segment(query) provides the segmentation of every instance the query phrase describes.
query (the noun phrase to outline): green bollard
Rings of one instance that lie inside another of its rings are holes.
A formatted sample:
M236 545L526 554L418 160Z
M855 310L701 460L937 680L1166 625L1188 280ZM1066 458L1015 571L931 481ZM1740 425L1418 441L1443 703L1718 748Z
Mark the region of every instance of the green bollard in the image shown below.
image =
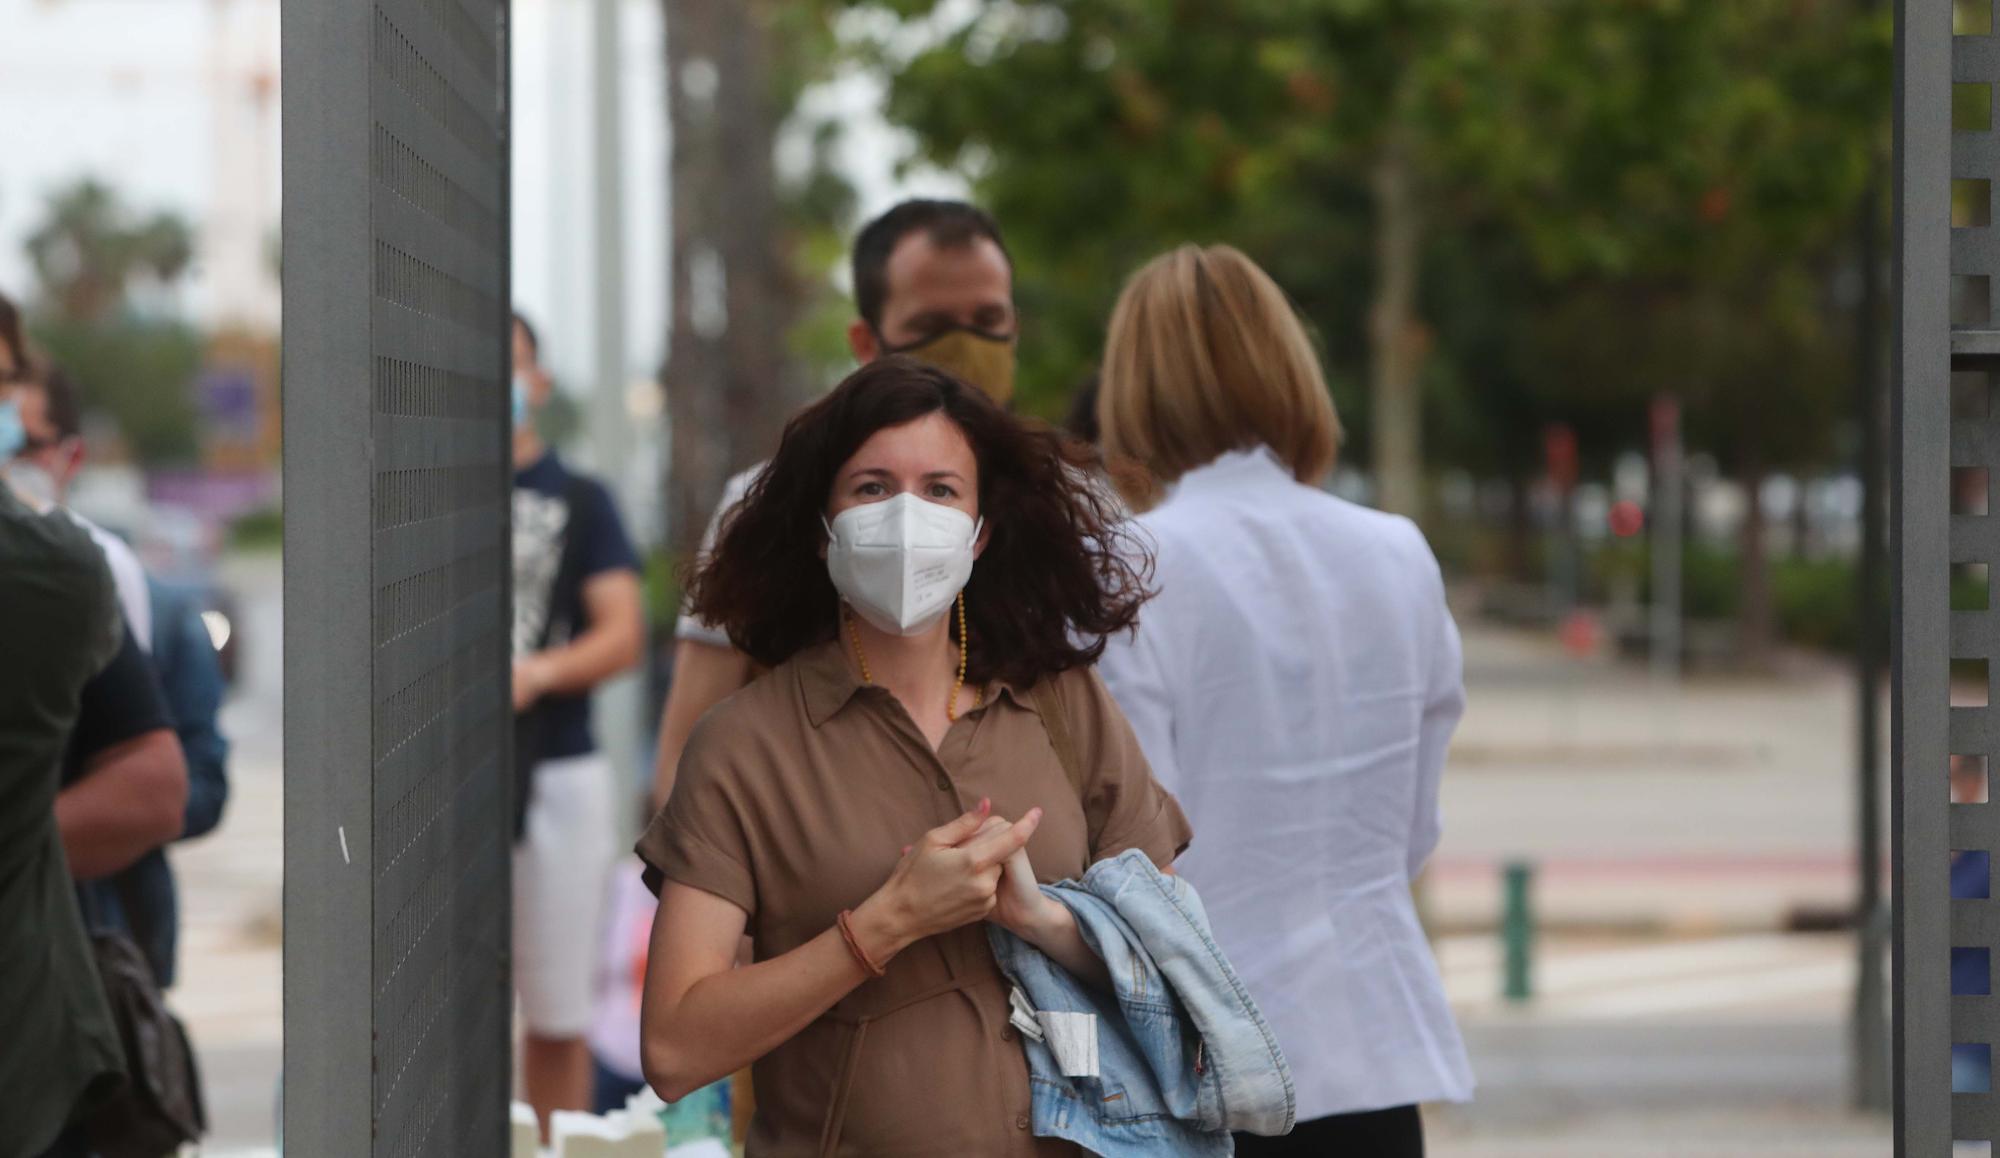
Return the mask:
M1519 1004L1532 1000L1532 957L1534 930L1530 895L1533 867L1529 861L1517 860L1506 863L1503 868L1503 911L1501 928L1504 951L1504 999L1510 1003Z

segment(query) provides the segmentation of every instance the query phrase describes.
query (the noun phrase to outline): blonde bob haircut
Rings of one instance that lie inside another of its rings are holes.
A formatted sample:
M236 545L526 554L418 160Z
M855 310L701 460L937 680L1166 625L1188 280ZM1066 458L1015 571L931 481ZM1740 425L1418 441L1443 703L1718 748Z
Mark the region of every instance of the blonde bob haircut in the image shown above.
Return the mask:
M1342 431L1316 355L1305 330L1284 292L1260 267L1234 247L1184 245L1149 262L1129 279L1112 314L1102 370L1098 414L1107 458L1141 467L1155 484L1166 484L1230 451L1268 446L1302 484L1316 482L1334 466Z

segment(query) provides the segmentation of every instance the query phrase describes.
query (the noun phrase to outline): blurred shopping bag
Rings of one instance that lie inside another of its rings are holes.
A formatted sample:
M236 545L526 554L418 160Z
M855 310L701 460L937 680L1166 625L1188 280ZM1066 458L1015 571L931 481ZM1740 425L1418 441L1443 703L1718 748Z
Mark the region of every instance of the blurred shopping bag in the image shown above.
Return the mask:
M606 922L601 950L595 1016L587 1039L598 1073L597 1109L602 1112L621 1107L625 1098L643 1087L640 1048L640 1017L648 946L656 901L640 879L640 864L635 858L618 866L611 876L605 912Z
M665 1133L659 1118L650 1113L618 1110L606 1115L560 1112L553 1114L551 1137L555 1158L660 1158L667 1150Z
M601 960L596 1014L588 1039L598 1073L598 1110L609 1113L620 1108L631 1114L651 1114L663 1124L670 1153L679 1158L682 1148L712 1141L721 1142L725 1154L732 1143L731 1080L718 1081L668 1107L644 1085L640 1058L641 1014L647 955L656 900L642 882L636 859L612 874Z
M732 1145L731 1110L731 1082L726 1078L701 1089L670 1105L664 1104L649 1090L634 1097L627 1106L631 1113L655 1112L665 1129L670 1158L695 1158L713 1152L729 1153Z

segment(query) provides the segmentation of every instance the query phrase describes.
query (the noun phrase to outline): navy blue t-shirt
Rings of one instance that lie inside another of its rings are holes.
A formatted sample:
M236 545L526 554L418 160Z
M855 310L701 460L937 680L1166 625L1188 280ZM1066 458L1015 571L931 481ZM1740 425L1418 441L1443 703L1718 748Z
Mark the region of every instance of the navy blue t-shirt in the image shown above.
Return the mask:
M612 570L638 570L638 561L609 494L599 482L570 472L552 450L528 468L516 471L513 498L513 571L514 585L513 654L517 657L562 644L588 630L582 587L593 577ZM590 697L586 695L544 697L533 710L544 713L541 759L556 759L588 754L596 749L590 727ZM573 554L568 576L561 575L564 550Z

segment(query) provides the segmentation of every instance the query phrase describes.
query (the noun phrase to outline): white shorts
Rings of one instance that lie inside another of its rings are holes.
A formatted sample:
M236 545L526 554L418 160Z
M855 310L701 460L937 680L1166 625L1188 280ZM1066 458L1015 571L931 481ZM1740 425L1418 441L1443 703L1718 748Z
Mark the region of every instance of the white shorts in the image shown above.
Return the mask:
M613 769L606 756L595 753L546 761L536 767L524 836L513 853L513 975L527 1032L542 1038L583 1037L592 1025L607 878L617 854Z

